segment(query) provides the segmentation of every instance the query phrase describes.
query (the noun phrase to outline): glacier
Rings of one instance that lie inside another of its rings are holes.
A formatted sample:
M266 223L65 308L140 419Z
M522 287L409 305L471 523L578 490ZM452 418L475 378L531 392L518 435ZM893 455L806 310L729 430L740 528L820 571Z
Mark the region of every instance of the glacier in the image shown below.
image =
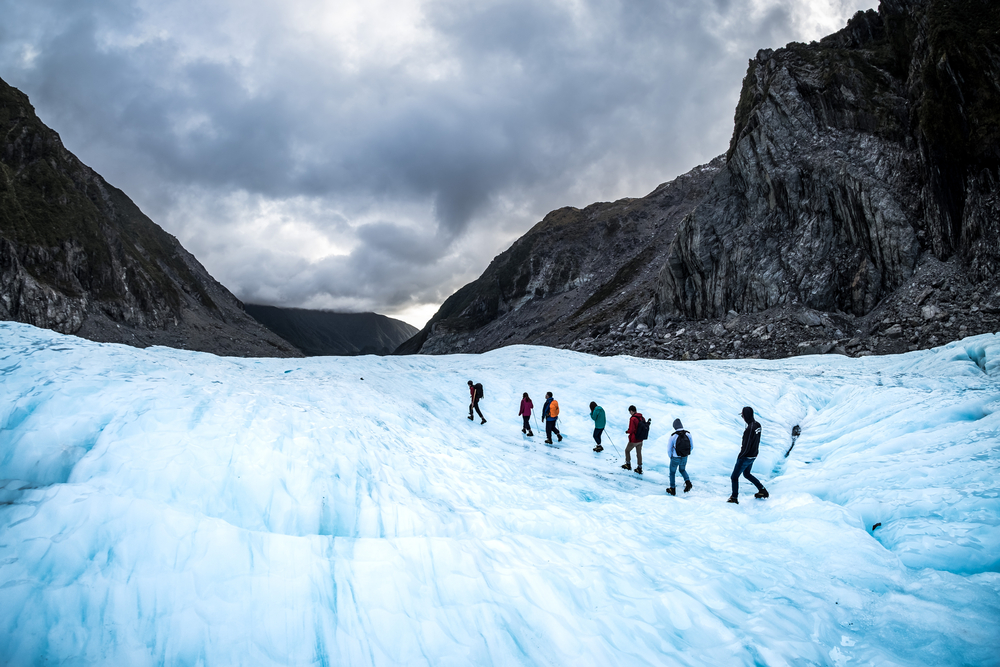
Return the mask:
M604 358L540 347L514 346L480 355L279 359L224 358L181 350L100 344L6 321L0 335L0 665L999 665L1000 633L1000 335L980 335L929 350L888 357L673 362L624 357ZM764 430L755 472L772 496L758 501L743 479L739 506L725 503L743 426L739 410L752 405ZM551 390L562 406L563 441L552 447L521 434L517 405L524 390L538 407ZM674 417L695 434L690 493L667 496L667 440ZM620 469L629 403L653 421L641 476ZM588 406L593 399L608 411L604 453L594 454ZM468 379L484 383L486 425L467 420ZM796 424L803 429L789 457L784 457Z

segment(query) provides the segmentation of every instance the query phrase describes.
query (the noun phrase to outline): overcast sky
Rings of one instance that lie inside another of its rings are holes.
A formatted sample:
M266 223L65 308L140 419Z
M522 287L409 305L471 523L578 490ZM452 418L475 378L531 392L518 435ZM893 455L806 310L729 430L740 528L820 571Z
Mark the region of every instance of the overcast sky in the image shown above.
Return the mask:
M646 194L655 187L725 151L746 62L760 49L819 38L840 28L853 13L876 3L858 0L0 0L0 77L27 93L43 121L59 133L68 149L122 190L199 259L214 276L247 303L388 313L421 327L446 297L484 271L490 260L552 209Z

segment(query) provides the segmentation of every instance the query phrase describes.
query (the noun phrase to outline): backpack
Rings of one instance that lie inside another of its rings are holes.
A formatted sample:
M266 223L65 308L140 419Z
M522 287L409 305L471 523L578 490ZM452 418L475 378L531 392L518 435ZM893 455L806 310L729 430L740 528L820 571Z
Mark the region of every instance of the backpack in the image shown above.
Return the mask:
M685 457L690 455L691 451L691 442L686 430L676 430L677 437L674 444L674 448L676 457Z
M644 441L648 439L650 422L637 414L638 418L634 436L635 441L638 442Z
M476 399L480 399L484 398L484 394L483 385L480 383L476 383L474 386Z

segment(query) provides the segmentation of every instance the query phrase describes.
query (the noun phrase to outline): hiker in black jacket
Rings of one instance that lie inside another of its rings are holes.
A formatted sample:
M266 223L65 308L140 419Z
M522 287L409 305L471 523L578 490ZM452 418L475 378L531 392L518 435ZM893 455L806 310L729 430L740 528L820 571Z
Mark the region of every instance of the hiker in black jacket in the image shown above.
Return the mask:
M732 494L727 502L738 504L738 492L739 478L741 474L757 487L758 491L755 495L756 498L767 498L769 494L759 480L751 474L751 468L758 454L761 434L761 426L754 418L754 410L748 406L742 409L742 416L747 425L743 435L741 447L731 478L732 486Z
M468 420L473 420L473 409L481 419L481 424L485 424L487 420L484 417L479 407L479 401L483 398L484 394L482 383L476 383L474 384L472 380L468 380L468 384L470 392L471 403L470 401Z

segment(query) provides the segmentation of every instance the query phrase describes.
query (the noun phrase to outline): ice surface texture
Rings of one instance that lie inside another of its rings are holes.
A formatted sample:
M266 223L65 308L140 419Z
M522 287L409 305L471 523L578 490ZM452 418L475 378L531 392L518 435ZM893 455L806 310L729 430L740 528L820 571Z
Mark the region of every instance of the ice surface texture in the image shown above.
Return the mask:
M596 357L538 347L510 347L479 356L245 360L160 348L141 349L93 343L18 324L1 323L0 345L0 664L7 665L848 665L997 665L1000 642L1000 336L978 336L934 350L884 358L807 357L781 361L681 362ZM764 428L755 472L772 494L758 502L744 479L739 506L725 503L743 426L739 411L753 405ZM521 435L518 407L523 390L540 406L547 390L561 402L563 442L553 448ZM695 434L691 493L667 496L669 423L677 417ZM629 403L653 420L641 477L619 468ZM588 406L595 399L608 413L604 453L593 454ZM484 382L486 425L467 421L467 379ZM795 423L803 430L789 459L783 459Z

